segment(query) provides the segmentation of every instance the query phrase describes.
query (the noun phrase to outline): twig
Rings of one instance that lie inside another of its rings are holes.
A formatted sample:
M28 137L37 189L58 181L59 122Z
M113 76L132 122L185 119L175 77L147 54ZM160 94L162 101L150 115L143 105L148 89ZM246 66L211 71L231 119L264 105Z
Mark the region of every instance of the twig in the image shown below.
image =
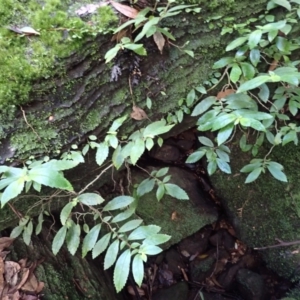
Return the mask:
M289 242L285 242L277 238L274 239L279 242L279 244L268 246L256 248L253 249L256 250L264 250L273 248L282 247L290 246L300 244L300 240Z
M79 194L83 193L86 189L97 181L107 170L113 166L113 164L110 164L109 166L102 170L100 174L93 180L82 189L78 194Z

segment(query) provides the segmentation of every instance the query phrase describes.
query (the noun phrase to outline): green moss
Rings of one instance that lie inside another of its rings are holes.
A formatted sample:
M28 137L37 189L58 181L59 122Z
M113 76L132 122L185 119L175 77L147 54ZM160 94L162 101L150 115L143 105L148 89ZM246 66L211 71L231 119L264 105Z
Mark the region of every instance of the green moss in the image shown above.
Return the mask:
M110 32L117 19L110 7L103 7L98 9L97 13L92 16L92 23L85 22L74 14L68 13L68 8L73 1L68 0L62 1L50 0L43 4L33 0L26 1L26 5L22 3L11 0L5 0L1 3L0 14L0 63L1 67L0 82L0 108L9 103L19 104L29 102L32 89L32 82L37 79L46 79L58 73L64 73L63 68L57 68L57 61L61 58L66 57L76 50L79 50L82 45L87 39L100 33L103 34ZM41 34L27 37L16 33L8 29L12 25L16 23L18 28L29 26Z

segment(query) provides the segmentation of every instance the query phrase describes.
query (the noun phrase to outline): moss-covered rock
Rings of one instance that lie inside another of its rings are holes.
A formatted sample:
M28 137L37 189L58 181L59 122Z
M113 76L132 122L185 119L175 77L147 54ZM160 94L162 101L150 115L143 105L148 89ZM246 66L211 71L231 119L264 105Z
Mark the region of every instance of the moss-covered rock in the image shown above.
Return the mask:
M218 172L210 178L217 193L222 198L222 202L236 229L239 238L244 241L251 247L262 247L277 244L276 239L287 241L293 241L300 240L300 209L299 164L300 148L290 144L283 147L277 147L272 151L271 159L278 162L284 166L288 179L288 183L279 182L269 174L263 174L255 182L248 184L244 183L246 175L238 171L250 161L251 157L246 154L241 152L238 146L233 142L231 146L232 156L232 175L225 175L224 173ZM297 270L300 258L297 245L295 246L273 248L260 251L263 255L267 263L270 267L281 275L289 279L299 279L299 273ZM267 150L262 149L262 156Z

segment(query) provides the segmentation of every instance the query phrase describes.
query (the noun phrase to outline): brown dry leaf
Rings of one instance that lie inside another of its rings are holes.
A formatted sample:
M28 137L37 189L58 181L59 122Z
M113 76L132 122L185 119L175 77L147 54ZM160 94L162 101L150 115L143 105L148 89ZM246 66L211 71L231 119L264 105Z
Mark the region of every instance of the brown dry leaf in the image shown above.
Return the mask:
M22 271L22 276L21 280L16 288L17 289L18 289L22 288L24 284L25 284L29 276L29 272L31 271L27 268L23 268Z
M130 7L131 6L124 5L114 1L110 1L111 5L118 11L127 17L132 19L136 18L137 15L139 11L134 8Z
M273 60L268 70L268 71L272 71L276 69L278 65L278 61L277 60Z
M137 120L149 119L147 115L144 110L135 105L133 105L132 110L132 112L130 116L134 119Z
M171 220L174 221L174 220L178 220L178 215L176 211L175 211L173 212L172 212L171 216Z
M128 286L127 289L128 293L131 295L135 296L135 292L133 287L132 286ZM145 294L144 290L138 287L136 287L136 288L138 292L139 296L145 296Z
M4 263L2 258L0 258L0 295L4 287Z
M162 54L165 43L165 39L161 33L157 31L157 32L154 33L153 37L154 41L156 44L161 54Z
M0 256L3 260L7 257L5 256L10 253L10 251L4 251L0 252Z
M111 40L111 41L115 41L119 42L123 37L127 37L128 28L126 28L122 30L113 35L112 39Z
M223 91L220 91L217 95L217 99L219 100L226 97L227 96L236 92L234 89L227 89Z
M1 252L6 248L7 248L11 245L14 240L15 239L7 237L4 237L0 238L0 252Z
M19 264L15 262L11 261L5 261L4 265L5 267L5 277L6 283L11 284L9 285L13 287L17 284L18 278L18 274L21 268Z
M25 259L20 259L18 262L21 268L26 268L27 260L27 258L23 258Z
M38 294L44 289L45 283L43 282L38 282L38 286L36 290L37 295Z
M38 290L39 286L39 284L34 274L31 274L27 281L26 282L21 288L23 291L33 292L36 292Z

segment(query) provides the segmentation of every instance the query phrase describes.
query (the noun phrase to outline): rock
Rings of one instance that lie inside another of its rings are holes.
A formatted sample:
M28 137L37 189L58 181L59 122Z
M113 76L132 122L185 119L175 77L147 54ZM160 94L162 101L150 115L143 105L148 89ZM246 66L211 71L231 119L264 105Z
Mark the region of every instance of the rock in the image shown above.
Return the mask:
M244 300L265 300L265 286L263 278L258 274L251 271L247 269L240 269L237 273L236 280L237 284L237 288L239 289Z
M152 296L152 300L165 300L169 299L174 300L184 300L188 299L189 288L187 283L185 282L180 282L168 288L164 289L160 289Z
M168 249L165 254L165 260L168 266L168 268L173 274L175 278L178 277L182 276L182 272L181 269L186 269L187 267L184 262L179 252L177 251L174 248Z
M171 235L173 239L162 245L166 248L177 243L186 237L191 235L203 227L216 221L218 217L218 213L216 208L213 203L208 200L205 194L200 187L196 177L189 171L176 167L169 167L169 170L168 174L172 175L170 183L176 184L186 191L190 200L179 200L167 195L165 195L159 203L156 198L157 185L152 192L146 194L139 199L137 210L137 214L142 218L143 218L146 224L156 224L162 228L161 232ZM133 184L139 183L148 177L146 173L140 170L134 169L131 175ZM155 169L154 167L148 167L147 170L149 173Z
M163 144L161 148L157 145L156 144L150 152L150 156L156 159L166 162L174 162L180 159L181 153L179 149L175 146L173 145Z
M227 250L232 249L234 248L235 240L235 238L225 229L220 229L213 235L209 238L210 243L215 246L218 247L223 247Z
M290 144L283 146L275 147L269 158L282 164L289 181L288 183L283 183L275 179L267 172L263 174L254 182L249 184L245 184L246 175L238 171L251 160L251 157L240 151L235 140L230 145L232 161L231 160L232 175L227 175L219 171L210 178L213 187L235 228L237 236L241 240L246 242L249 247L262 247L277 244L276 239L280 239L286 241L295 241L300 240L300 222L299 215L300 184L299 186L300 176L299 174L300 162L297 158L300 157L300 148ZM287 279L293 279L294 276L298 276L297 267L300 263L300 252L291 247L283 247L271 248L259 251L262 255L268 266L281 276ZM261 148L262 158L268 149Z

